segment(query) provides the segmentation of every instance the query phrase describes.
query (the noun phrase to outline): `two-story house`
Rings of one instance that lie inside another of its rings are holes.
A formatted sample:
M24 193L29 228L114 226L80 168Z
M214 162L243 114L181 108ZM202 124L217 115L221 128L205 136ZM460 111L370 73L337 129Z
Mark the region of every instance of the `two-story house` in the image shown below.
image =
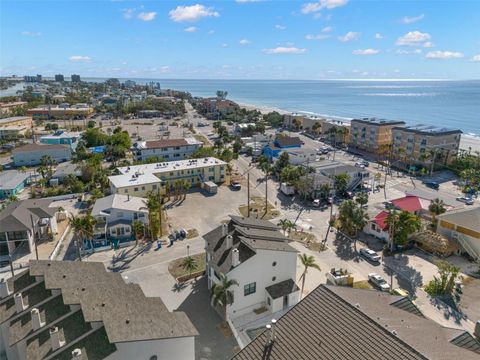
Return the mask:
M289 244L289 239L281 234L277 226L268 221L231 215L229 222L221 225L204 235L206 251L206 268L209 290L215 284L219 282L221 273L225 274L229 279L235 279L239 285L231 288L233 295L233 302L226 306L226 316L228 320L250 313L259 308L266 308L271 314L293 306L299 301L300 295L299 287L295 284L297 257L297 250Z
M149 141L142 141L134 144L134 156L135 160L146 160L153 157L153 158L162 159L166 161L182 160L190 157L190 155L203 146L202 142L190 137L191 138L173 139L165 139Z
M139 221L145 225L148 225L148 209L146 205L147 199L128 195L116 194L101 198L96 201L91 214L96 220L94 236L94 251L106 247L110 247L111 241L121 243L128 242L134 240L135 235L132 227L133 221Z

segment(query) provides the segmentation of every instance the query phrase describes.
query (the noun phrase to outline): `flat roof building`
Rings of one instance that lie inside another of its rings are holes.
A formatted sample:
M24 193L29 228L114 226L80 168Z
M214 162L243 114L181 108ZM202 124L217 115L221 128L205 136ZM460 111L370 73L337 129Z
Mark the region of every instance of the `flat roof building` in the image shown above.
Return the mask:
M146 160L153 157L167 161L178 160L182 160L189 157L197 150L203 146L203 142L199 141L192 137L187 138L175 139L148 140L135 143L134 148L134 154L135 160Z
M29 116L17 116L15 117L11 117L0 119L0 128L3 127L14 127L18 126L30 128L32 127L32 118Z
M110 184L111 192L114 194L120 194L134 196L143 197L147 196L149 192L155 192L160 191L162 181L158 177L151 173L136 173L132 172L134 173L117 175L108 177Z
M16 170L8 170L0 172L0 199L4 199L10 196L16 196L23 191L27 183L30 176L29 174Z
M13 161L15 166L26 166L39 165L43 156L49 156L54 162L59 163L70 160L73 151L69 145L59 144L39 144L33 143L31 144L27 144L14 149L12 152Z
M372 118L364 118L362 119L355 119L351 120L351 128L349 148L354 151L357 150L378 155L384 155L388 152L390 147L392 144L392 129L397 126L401 126L406 125L404 121L391 120Z
M417 124L409 126L395 127L392 130L393 144L393 152L403 167L406 167L415 165L433 167L444 165L448 165L455 159L458 152L462 131L458 129L432 125Z

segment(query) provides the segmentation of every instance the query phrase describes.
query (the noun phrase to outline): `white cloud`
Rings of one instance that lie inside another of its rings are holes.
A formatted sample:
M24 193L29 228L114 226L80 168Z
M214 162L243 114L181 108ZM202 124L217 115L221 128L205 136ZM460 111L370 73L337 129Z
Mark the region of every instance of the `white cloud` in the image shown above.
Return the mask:
M418 54L422 53L422 49L407 50L403 49L398 49L394 52L397 54L401 55Z
M448 51L431 51L426 54L425 58L430 59L452 59L463 58L464 54L460 52Z
M42 36L42 33L40 32L23 31L22 31L21 34L21 35L25 36L29 36L34 37Z
M143 21L150 21L154 20L157 14L156 12L140 12L142 13L138 14L138 18Z
M413 17L406 16L400 19L400 22L404 24L412 24L417 22L423 19L424 18L424 14L421 14L421 15Z
M403 46L408 46L429 47L433 47L434 45L429 40L431 39L431 35L427 33L423 33L419 31L411 31L402 36L397 39L396 44L396 45Z
M227 43L223 43L222 42L221 47L226 48L224 47L228 47L228 44Z
M247 45L251 43L248 39L241 39L239 42L240 45Z
M191 32L189 33L195 32L199 29L198 28L194 26L191 26L184 29L185 32Z
M172 9L169 13L171 20L178 22L192 22L197 21L205 17L218 17L220 14L216 11L214 11L212 7L206 7L203 5L197 4L190 6L177 6L173 11Z
M166 65L164 67L163 65L160 69L160 72L163 73L168 73L172 71L170 70L172 70L170 66Z
M277 24L276 26L275 24L275 29L280 30L285 30L287 27L283 25Z
M208 33L210 35L214 34L215 32L215 30L209 30Z
M339 36L338 39L339 40L342 42L346 42L357 39L360 37L361 33L357 32L354 32L350 31L343 36Z
M374 55L379 53L380 51L375 49L369 48L367 49L361 49L353 50L352 53L354 55Z
M305 37L305 39L310 40L322 40L326 39L330 37L330 35L324 34L307 34Z
M383 35L380 33L376 33L374 37L376 39L383 39Z
M90 62L92 60L89 56L73 55L74 56L70 56L69 60L75 62Z
M122 10L123 16L127 20L132 18L135 11L135 9L133 8L127 8Z
M314 13L326 8L327 9L332 9L338 7L345 6L348 2L348 0L322 0L313 3L309 3L303 4L301 11L304 14Z
M478 54L474 56L471 60L471 61L476 62L480 62L480 54Z
M302 54L307 52L307 49L303 48L289 47L275 47L277 48L264 49L263 51L268 54Z
M326 33L332 32L333 31L333 27L329 26L325 27L321 30L321 32Z

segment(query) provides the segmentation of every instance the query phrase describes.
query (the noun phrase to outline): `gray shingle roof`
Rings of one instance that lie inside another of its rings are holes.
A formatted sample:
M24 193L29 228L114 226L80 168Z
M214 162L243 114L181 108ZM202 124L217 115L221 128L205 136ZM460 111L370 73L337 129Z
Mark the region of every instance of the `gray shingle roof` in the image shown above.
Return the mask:
M30 214L32 214L34 222L43 217L52 217L58 209L57 207L49 207L52 201L47 199L30 199L11 203L0 213L0 231L20 231L31 230L31 223Z
M277 226L269 221L235 216L231 216L231 221L227 224L223 224L202 236L206 241L206 251L213 255L209 263L217 272L228 273L232 268L232 249L238 249L240 264L244 262L256 254L257 250L266 250L277 251L296 252L298 251L289 244L289 239L280 233ZM232 248L227 249L225 240L227 235L232 236Z
M390 305L400 297L376 291L321 285L277 321L275 332L276 340L272 343L268 344L269 334L265 331L261 334L234 357L235 360L323 359L364 360L380 359L399 360L414 360L427 359L444 360L457 358L477 360L479 355L450 342L463 331L453 329L443 328L432 321Z
M276 299L290 294L299 290L298 286L295 284L294 280L290 279L283 281L272 285L265 288L265 289L271 297L272 299Z

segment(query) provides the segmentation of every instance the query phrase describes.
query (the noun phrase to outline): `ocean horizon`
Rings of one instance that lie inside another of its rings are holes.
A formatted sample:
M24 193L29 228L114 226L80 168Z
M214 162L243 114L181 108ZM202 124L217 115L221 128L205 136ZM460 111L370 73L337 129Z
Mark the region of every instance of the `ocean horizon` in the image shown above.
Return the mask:
M129 79L141 84L152 82L159 82L162 88L166 88L190 92L193 96L214 97L217 90L228 91L228 99L243 104L264 108L272 108L290 112L348 120L355 118L373 117L405 121L408 125L419 124L428 124L460 129L466 134L473 136L480 136L480 80L411 79L342 79L320 80L234 80L121 78L122 82ZM81 80L92 82L101 82L108 78L85 78Z

